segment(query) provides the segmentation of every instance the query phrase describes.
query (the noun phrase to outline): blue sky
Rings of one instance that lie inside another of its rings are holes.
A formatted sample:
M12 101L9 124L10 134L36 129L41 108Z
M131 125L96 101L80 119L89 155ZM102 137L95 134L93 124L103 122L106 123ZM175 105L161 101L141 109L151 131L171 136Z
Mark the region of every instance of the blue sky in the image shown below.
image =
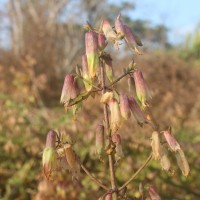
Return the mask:
M188 34L193 32L195 29L198 23L200 23L200 0L129 0L130 3L135 3L136 7L136 9L128 14L128 15L134 19L142 19L151 21L153 25L160 24L164 24L170 29L169 36L170 41L174 43L179 43L184 40L184 39ZM124 1L122 0L110 0L110 2L114 3L120 3Z

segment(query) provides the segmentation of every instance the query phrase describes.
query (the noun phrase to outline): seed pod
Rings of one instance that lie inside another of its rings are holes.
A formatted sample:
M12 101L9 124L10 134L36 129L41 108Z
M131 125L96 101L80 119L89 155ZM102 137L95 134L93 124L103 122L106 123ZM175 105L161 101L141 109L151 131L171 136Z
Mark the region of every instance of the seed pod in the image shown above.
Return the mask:
M151 200L161 200L161 198L157 191L158 190L154 187L156 186L149 186L148 191L151 198Z
M43 169L44 175L45 175L47 179L49 179L53 170L55 170L56 166L56 153L55 149L56 141L56 132L52 130L48 132L46 142L46 146L43 152L42 163L43 161Z
M130 111L129 100L127 95L120 94L120 109L122 117L126 120L128 120L130 117L130 113L131 115Z
M141 53L137 48L139 46L143 46L141 41L139 37L133 33L133 32L130 27L129 28L126 24L125 26L124 24L125 36L124 38L128 46L134 51L138 54L142 54Z
M96 33L92 31L90 31L85 34L85 41L86 53L88 66L88 70L90 78L93 79L95 77L98 65L99 65L98 46L98 38Z
M121 39L124 37L125 33L125 31L123 23L121 19L121 15L119 15L115 21L115 29L118 35L118 38Z
M133 114L135 118L139 124L142 124L146 122L146 119L143 112L141 110L135 99L133 97L129 97L129 104L131 111Z
M69 167L70 172L71 170L72 176L72 177L78 179L78 178L80 174L80 166L77 155L75 153L72 148L70 144L65 144L64 148L65 152L66 159Z
M184 153L182 150L183 149L178 149L175 154L177 162L178 165L181 170L183 175L185 176L189 176L188 175L190 171L189 165Z
M120 128L122 120L121 117L121 115L118 102L114 99L114 98L110 100L108 104L109 104L110 112L111 112L110 119L111 117L110 122L110 128L111 126L112 133L114 133Z
M152 145L153 158L156 160L160 160L161 156L161 147L159 133L156 131L155 130L152 134L152 138L151 147Z
M98 44L99 50L102 50L100 51L104 50L108 43L107 43L105 35L103 33L99 33L98 36Z
M85 54L83 55L82 56L82 73L84 80L83 80L85 87L86 91L90 91L92 88L93 81L91 79L89 75L88 69L87 58Z
M108 103L110 103L108 102L114 98L114 96L113 92L107 92L103 94L101 98L100 102L105 104Z
M125 156L124 155L122 148L121 136L120 135L115 133L115 134L112 135L112 139L113 143L115 143L116 146L115 151L116 149L116 153L115 156L116 154L116 159L117 161Z
M175 151L180 150L180 146L176 139L174 137L169 131L163 131L164 136L171 150L177 152Z
M104 142L105 144L104 137L104 126L101 124L99 124L96 129L96 152L98 155L102 155L104 150L104 144L105 146Z
M141 104L144 108L147 104L147 102L151 97L151 92L148 87L143 77L143 75L141 71L137 70L134 73L134 82L135 80L136 93L138 98L141 103Z
M115 42L116 38L117 38L116 34L113 30L108 20L103 20L102 26L102 30L104 34L107 39L107 40L111 40L111 41Z
M170 170L171 164L167 154L167 151L165 145L162 145L161 147L161 151L162 155L160 161L161 166L163 170L168 171Z
M62 93L61 95L60 102L66 105L68 105L69 101L72 99L76 98L80 93L80 92L76 78L73 75L69 74L67 75L66 75L63 86Z

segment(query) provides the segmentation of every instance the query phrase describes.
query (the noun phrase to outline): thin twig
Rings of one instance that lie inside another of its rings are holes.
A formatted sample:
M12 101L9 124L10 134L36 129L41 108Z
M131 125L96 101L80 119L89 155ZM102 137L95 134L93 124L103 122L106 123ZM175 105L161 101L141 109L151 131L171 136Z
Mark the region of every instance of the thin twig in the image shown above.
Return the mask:
M115 175L114 164L113 158L111 154L108 155L109 160L109 164L110 176L111 186L113 191L117 190L116 181ZM107 135L109 139L110 141L111 139L111 133L109 124L108 113L108 108L106 104L103 105L104 113L104 117L106 129ZM102 89L102 93L103 95L106 91L105 82L105 72L103 60L100 59L101 71L101 79ZM113 200L117 200L117 194L115 191L113 194Z
M133 179L135 179L138 174L144 169L151 160L152 158L152 153L151 153L143 165L132 175L130 179L123 184L119 189L118 191L120 191L124 189Z
M81 164L81 167L88 176L98 185L102 188L107 191L109 191L109 188L108 188L104 185L96 178L91 174L83 164Z

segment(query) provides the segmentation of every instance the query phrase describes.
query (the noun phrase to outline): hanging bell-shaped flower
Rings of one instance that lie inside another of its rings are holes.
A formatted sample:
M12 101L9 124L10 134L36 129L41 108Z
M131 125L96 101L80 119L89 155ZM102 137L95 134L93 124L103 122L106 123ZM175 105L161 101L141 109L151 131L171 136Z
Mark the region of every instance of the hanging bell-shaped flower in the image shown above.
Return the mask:
M189 165L184 153L181 148L180 150L179 148L178 152L177 150L175 154L177 162L177 163L182 172L182 173L184 176L188 176L188 175L190 171Z
M90 31L85 34L85 44L87 60L88 68L89 75L92 80L95 77L99 63L98 46L98 38L96 33L92 31Z
M118 134L116 133L112 135L112 142L116 145L115 149L116 151L116 155L115 153L116 157L116 161L117 161L124 157L124 154L122 148L121 136Z
M160 163L163 170L168 171L170 170L171 164L170 159L169 161L167 150L165 145L163 144L161 147L161 156Z
M108 103L110 110L110 125L112 133L115 133L121 126L122 119L121 116L119 105L117 101L113 98L114 99L111 99Z
M121 39L123 38L125 34L125 30L124 25L121 19L121 15L119 15L115 21L115 29L117 33L117 36L120 40Z
M144 114L140 108L136 101L133 97L129 97L129 105L132 113L137 121L140 125L144 124L146 121L145 115Z
M106 75L109 81L112 82L113 80L114 75L112 63L112 59L110 55L106 57L105 62L105 69Z
M115 42L116 38L117 38L116 34L112 28L108 20L103 20L102 26L102 30L104 34L108 41L109 40Z
M175 138L170 132L171 131L163 131L164 136L171 150L177 152L175 151L180 150L180 146L176 139Z
M102 96L100 101L101 103L108 104L110 100L111 100L115 97L114 96L113 92L105 92Z
M100 51L104 50L108 43L104 34L103 33L99 33L98 36L98 46Z
M57 162L56 161L56 152L55 148L56 144L56 132L52 130L48 132L46 140L46 146L43 152L42 163L43 161L43 170L44 174L48 180L51 177L52 171L56 169Z
M160 160L161 156L161 146L159 134L157 131L154 131L152 134L151 140L152 138L151 147L152 145L153 158L156 160Z
M80 92L76 78L75 79L74 75L69 74L67 75L66 76L64 82L62 91L61 95L60 102L66 105L67 106L69 104L70 100L76 98L80 93Z
M133 32L129 26L125 25L124 24L125 36L124 38L128 46L134 51L138 54L143 54L138 50L138 46L143 46L141 41L139 37L133 33Z
M130 117L130 113L131 115L130 111L129 100L127 95L121 94L120 95L120 109L122 117L126 120L128 120Z
M136 70L134 73L134 78L136 90L137 97L139 100L143 108L148 104L147 101L152 97L151 92L143 77L143 75L141 71L140 70Z
M73 147L69 144L65 144L64 147L65 154L66 158L69 168L70 172L72 173L72 177L76 179L78 179L80 175L80 164L78 158L76 154L72 148Z

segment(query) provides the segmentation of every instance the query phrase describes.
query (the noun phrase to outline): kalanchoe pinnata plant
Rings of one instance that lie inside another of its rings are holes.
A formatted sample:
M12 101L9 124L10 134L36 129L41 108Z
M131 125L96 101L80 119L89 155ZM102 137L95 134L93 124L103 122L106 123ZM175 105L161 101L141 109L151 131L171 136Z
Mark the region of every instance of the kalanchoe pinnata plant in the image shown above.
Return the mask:
M82 57L82 71L78 66L75 73L66 75L63 87L60 101L68 111L72 110L73 114L77 114L81 105L83 106L88 97L92 96L97 98L103 108L103 122L97 125L96 134L94 129L96 153L98 159L109 165L110 184L104 180L100 181L85 167L75 151L73 141L68 137L66 132L63 133L51 131L47 134L47 139L46 146L43 152L43 171L45 176L49 179L58 169L67 170L71 173L73 178L79 181L80 177L81 169L101 188L105 190L99 199L115 200L120 199L129 200L127 187L148 164L153 159L160 164L161 168L170 173L174 172L173 168L173 161L170 160L170 153L176 158L178 166L184 176L188 176L190 169L186 157L180 145L171 133L171 130L159 130L159 127L152 114L151 109L151 103L149 100L152 96L148 86L144 79L141 69L137 66L132 56L129 65L123 70L123 74L118 77L113 77L115 67L112 66L112 57L105 49L110 45L115 48L119 48L118 44L125 41L129 48L133 50L133 54L141 54L138 48L142 43L140 39L133 31L130 27L123 23L122 17L119 14L113 27L107 19L102 21L100 28L95 28L88 24L83 26L86 30L85 37L85 52ZM123 131L123 125L131 119L131 112L139 125L138 128L145 126L149 127L152 134L149 144L151 151L149 156L139 169L122 185L118 185L116 173L116 168L121 166L117 164L121 162L126 155L122 150L122 143L124 138ZM160 196L154 187L150 186L147 191L139 191L143 195L142 199L146 199L145 192L153 200L161 200ZM128 81L127 88L129 88L129 93L127 94L125 89L122 91L116 87L120 80L127 77ZM80 89L78 83L84 87Z

